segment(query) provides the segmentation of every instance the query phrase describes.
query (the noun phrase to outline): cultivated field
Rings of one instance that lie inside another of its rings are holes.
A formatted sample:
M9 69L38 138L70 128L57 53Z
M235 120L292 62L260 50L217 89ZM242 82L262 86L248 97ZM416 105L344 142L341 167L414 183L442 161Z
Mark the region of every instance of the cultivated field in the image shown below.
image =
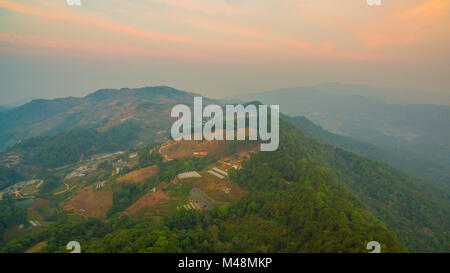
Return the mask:
M30 214L34 215L42 220L44 217L41 213L37 211L38 209L48 205L49 201L49 200L41 198L36 198L38 199L35 199L32 205L27 208L27 212Z
M243 192L238 185L232 182L226 178L224 179L220 179L207 172L210 168L206 168L205 170L201 172L202 178L194 182L194 185L202 189L203 194L206 198L210 200L215 204L228 203L233 201L238 200L243 197Z
M153 166L133 171L117 179L118 182L124 182L135 183L143 181L148 178L152 177L158 174L159 171L158 166L155 165Z
M154 192L150 191L143 196L125 210L124 214L133 214L144 208L148 207L152 207L158 204L167 203L171 200L167 193L166 193L162 190L167 187L167 184L163 182L156 187L156 191Z
M63 208L66 210L72 211L76 214L83 215L89 217L94 217L99 218L104 216L109 208L112 204L113 200L112 201L113 192L106 190L94 190L92 186L87 186L87 187L80 189L75 196L68 201L62 204Z
M199 155L205 156L206 155L214 155L218 157L222 157L229 153L232 148L234 142L228 141L190 141L183 140L179 141L172 141L162 146L159 151L167 159L173 159L189 157ZM244 155L252 151L255 151L259 149L259 143L255 142L241 142L234 146L235 152L240 155Z
M47 244L47 241L42 241L44 242L41 242L37 244L25 251L25 253L36 253L43 249Z

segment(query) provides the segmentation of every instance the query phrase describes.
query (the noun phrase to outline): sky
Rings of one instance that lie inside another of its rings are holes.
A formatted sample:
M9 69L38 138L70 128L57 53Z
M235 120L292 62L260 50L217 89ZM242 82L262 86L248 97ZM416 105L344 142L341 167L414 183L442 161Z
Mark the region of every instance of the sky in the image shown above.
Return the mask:
M450 92L450 0L381 0L381 6L369 6L366 0L124 0L81 0L81 6L68 5L66 0L0 0L0 105L29 97L48 98L86 95L98 89L166 85L216 98L275 89L332 82L419 89L434 96L448 96Z

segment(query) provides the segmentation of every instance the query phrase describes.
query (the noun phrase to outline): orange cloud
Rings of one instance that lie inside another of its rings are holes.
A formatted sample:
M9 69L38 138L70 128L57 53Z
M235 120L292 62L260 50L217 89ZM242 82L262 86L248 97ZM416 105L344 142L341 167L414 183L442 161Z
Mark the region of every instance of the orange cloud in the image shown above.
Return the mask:
M360 61L364 60L368 60L369 58L368 56L364 56L359 54L338 51L334 49L331 42L329 42L324 45L322 50L329 56L334 56L332 57L347 59L356 60L360 60ZM370 59L374 59L372 56Z
M163 4L184 10L191 11L198 11L205 14L229 13L243 12L244 11L237 6L231 5L222 0L223 1L209 1L211 2L203 1L201 2L189 0L150 0L151 2Z
M73 22L105 29L112 31L134 36L156 40L174 42L186 42L187 38L183 37L144 30L134 28L124 25L102 20L77 16L73 16L60 14L51 13L43 11L24 5L8 1L0 0L0 7L9 10L24 14L32 15L40 17L51 20L57 20L69 22Z
M450 2L447 0L427 0L415 5L411 8L405 10L397 11L392 14L387 16L381 20L375 20L375 23L363 25L362 30L358 30L360 39L367 45L369 49L377 49L409 46L415 44L417 45L424 42L434 31L445 26L445 23L448 27L448 22L442 23L441 19L448 15L450 10Z
M301 50L305 52L317 55L355 60L361 60L380 59L372 56L364 56L360 54L345 52L341 52L333 48L330 41L325 45L315 45L309 42L270 32L266 29L253 28L235 24L219 22L218 20L207 19L203 17L193 15L187 16L173 11L167 14L159 12L147 12L154 17L162 17L172 22L176 22L184 26L189 25L228 34L241 36L249 40L245 42L238 42L242 45L252 46L256 44L259 49L279 49L294 51Z
M200 32L198 39L189 38L189 43L185 43L187 48L181 48L182 52L190 51L189 56L195 55L194 52L209 52L210 56L221 56L217 59L223 60L227 56L231 59L240 57L247 58L249 54L255 57L253 61L269 56L290 57L305 53L322 57L328 57L355 60L379 60L384 58L370 54L366 54L354 52L355 50L348 51L337 50L332 41L318 43L314 43L285 34L272 31L266 27L250 27L237 23L232 23L193 14L189 15L182 11L183 7L187 9L184 2L176 0L170 0L169 4L179 7L181 10L159 11L148 11L152 18L160 18L164 22L177 25L185 31L191 26L215 32L229 34L225 37L216 36ZM16 3L6 0L0 0L0 8L48 19L78 23L142 38L181 43L188 42L187 38L139 29L116 23L104 19L76 16L61 12L57 13L52 6L52 12L48 12L26 5ZM374 45L385 43L388 39L382 36L370 42ZM189 9L201 9L203 4L194 1L195 5ZM210 12L216 5L205 5ZM47 1L39 0L39 3L46 5ZM122 55L122 50L116 48L117 53ZM265 54L258 58L254 54ZM147 51L142 53L146 56L150 56ZM145 10L142 6L140 11ZM152 0L158 2L162 0ZM115 0L121 2L123 0Z
M435 20L441 18L446 15L448 15L449 10L450 6L450 2L447 0L429 0L413 8L399 14L399 18L408 20L423 19L431 19Z
M361 35L361 38L366 44L370 49L375 49L388 46L405 46L410 45L417 41L418 38L417 35L411 34L400 34L378 33L371 33L367 34L365 33Z
M169 59L214 62L231 63L250 63L249 59L237 58L231 58L223 56L218 56L201 52L194 52L186 50L153 49L146 47L134 46L126 44L108 43L102 42L65 40L59 39L43 39L35 36L0 33L0 44L5 44L14 45L11 47L0 47L0 51L23 52L23 49L34 49L34 52L42 53L44 49L51 49L51 51L44 51L50 54L70 53L74 53L78 56L93 57L117 57L136 58Z

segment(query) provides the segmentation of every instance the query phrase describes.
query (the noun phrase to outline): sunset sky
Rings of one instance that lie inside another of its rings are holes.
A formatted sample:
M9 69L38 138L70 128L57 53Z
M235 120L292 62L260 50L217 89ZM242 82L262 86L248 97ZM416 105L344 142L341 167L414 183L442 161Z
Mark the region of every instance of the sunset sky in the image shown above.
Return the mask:
M152 85L167 85L213 97L225 97L229 95L328 82L337 82L420 89L435 94L450 94L450 0L382 0L382 6L369 6L365 0L122 0L81 0L81 6L68 6L65 0L0 0L0 105L27 97L49 97L82 96L101 88L139 87Z

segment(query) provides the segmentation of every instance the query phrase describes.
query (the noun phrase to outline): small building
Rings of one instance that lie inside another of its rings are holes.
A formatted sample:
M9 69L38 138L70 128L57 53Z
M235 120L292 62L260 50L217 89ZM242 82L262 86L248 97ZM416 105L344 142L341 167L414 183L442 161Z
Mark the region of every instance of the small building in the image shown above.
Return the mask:
M97 183L96 184L96 189L101 189L105 186L106 182L107 181L102 181Z
M207 156L208 154L208 152L206 151L197 151L193 152L193 155L196 156Z
M220 179L224 179L225 177L220 174L217 173L212 170L209 170L208 173L212 174L214 176Z
M194 171L190 171L192 172L187 172L179 174L177 176L178 179L196 178L201 178L201 176L198 172Z
M222 170L217 168L218 167L214 167L213 169L212 167L212 170L224 176L228 176L228 173Z

